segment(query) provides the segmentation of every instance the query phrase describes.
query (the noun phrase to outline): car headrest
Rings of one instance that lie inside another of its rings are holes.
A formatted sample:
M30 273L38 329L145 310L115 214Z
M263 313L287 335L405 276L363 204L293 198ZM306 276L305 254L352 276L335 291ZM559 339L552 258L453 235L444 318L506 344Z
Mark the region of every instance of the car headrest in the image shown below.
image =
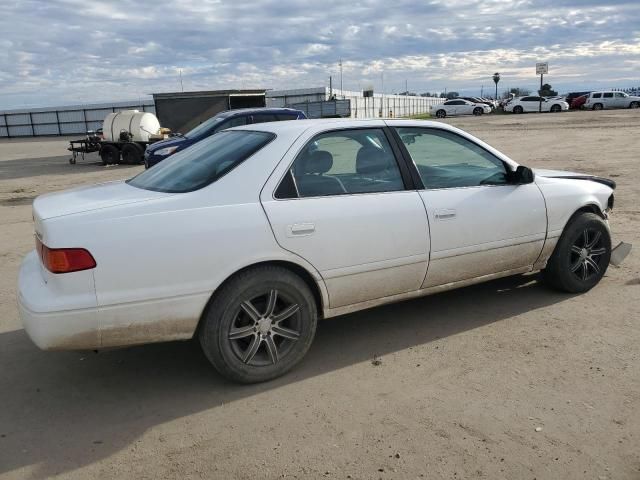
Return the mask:
M389 156L386 152L378 148L370 146L364 146L359 149L356 159L356 169L358 174L370 174L382 172L390 167Z
M308 155L302 163L301 167L303 174L323 174L331 170L333 163L333 156L329 152L325 151L317 150Z

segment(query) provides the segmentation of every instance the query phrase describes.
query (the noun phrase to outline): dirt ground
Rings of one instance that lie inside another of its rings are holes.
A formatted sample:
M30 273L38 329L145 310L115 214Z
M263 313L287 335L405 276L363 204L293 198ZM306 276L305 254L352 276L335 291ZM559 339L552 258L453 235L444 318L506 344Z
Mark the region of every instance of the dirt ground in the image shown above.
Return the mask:
M33 247L30 203L37 194L83 184L129 177L142 167L101 167L96 159L72 166L67 163L66 139L0 141L0 477L4 479L43 478L210 478L518 479L640 479L640 193L638 168L640 157L640 111L624 111L490 116L446 120L471 132L527 166L585 171L617 180L616 207L611 222L615 239L637 244L621 268L610 268L600 285L587 294L575 296L551 292L538 283L535 275L515 277L321 322L312 351L298 368L280 380L247 387L228 383L215 373L193 342L177 342L102 352L41 352L32 344L20 326L15 301L15 283L21 257Z

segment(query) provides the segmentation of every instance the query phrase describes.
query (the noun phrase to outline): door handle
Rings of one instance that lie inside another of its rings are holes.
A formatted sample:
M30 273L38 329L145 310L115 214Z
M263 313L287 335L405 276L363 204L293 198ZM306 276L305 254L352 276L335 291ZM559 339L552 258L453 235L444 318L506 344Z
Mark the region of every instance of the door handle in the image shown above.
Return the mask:
M456 210L450 209L440 209L435 211L435 216L437 220L443 220L452 219L456 217Z
M305 236L313 234L315 230L315 225L312 223L296 223L287 227L287 236L291 237L294 236Z

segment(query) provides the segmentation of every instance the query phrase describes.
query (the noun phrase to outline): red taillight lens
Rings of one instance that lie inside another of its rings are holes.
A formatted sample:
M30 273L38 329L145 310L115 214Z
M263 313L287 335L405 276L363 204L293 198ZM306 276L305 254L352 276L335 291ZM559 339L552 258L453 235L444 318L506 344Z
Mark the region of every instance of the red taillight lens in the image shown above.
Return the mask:
M91 269L96 267L96 263L93 257L86 249L78 248L62 248L52 249L41 243L41 242L36 236L36 248L43 264L49 271L56 274L63 273L67 273Z

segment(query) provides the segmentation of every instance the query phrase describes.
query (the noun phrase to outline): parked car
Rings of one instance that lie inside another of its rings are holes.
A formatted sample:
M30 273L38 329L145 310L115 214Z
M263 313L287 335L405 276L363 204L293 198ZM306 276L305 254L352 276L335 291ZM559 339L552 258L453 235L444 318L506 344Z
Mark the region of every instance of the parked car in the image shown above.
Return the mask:
M472 103L476 103L483 104L490 106L491 108L495 108L493 102L489 101L489 100L478 97L458 97L455 99L461 99L466 100Z
M570 105L571 110L572 109L582 109L587 99L588 95L589 94L581 96L580 96L573 99Z
M471 101L460 99L447 100L442 104L435 106L436 111L435 114L437 118L445 118L446 116L457 115L470 115L472 114L477 116L486 113L491 113L491 107L483 103L469 102Z
M151 144L146 149L144 157L145 168L149 168L170 156L220 131L237 126L276 121L307 119L303 111L285 108L249 108L224 111L207 120L185 134L179 134L168 139Z
M303 359L314 337L317 320L506 276L541 270L543 279L554 288L573 293L587 292L600 281L610 262L611 238L606 216L613 205L614 181L575 173L528 169L466 132L440 122L377 120L316 120L254 124L217 133L128 180L41 195L33 203L36 248L23 259L18 278L18 307L28 335L42 349L95 349L163 341L198 338L207 357L221 374L240 382L264 381L282 375ZM140 249L113 247L142 245Z
M591 92L584 105L585 108L596 110L619 108L640 108L640 97L636 96L631 96L624 92L616 91L599 91L597 92Z
M570 92L570 93L566 95L565 100L571 107L571 103L572 105L573 100L577 98L583 96L588 95L592 92L588 91L582 91L580 92Z
M559 100L548 100L543 97L535 96L525 96L523 97L515 98L508 102L504 107L504 111L519 114L519 113L538 112L541 100L541 104L542 112L559 112L568 110L569 106L565 101Z

